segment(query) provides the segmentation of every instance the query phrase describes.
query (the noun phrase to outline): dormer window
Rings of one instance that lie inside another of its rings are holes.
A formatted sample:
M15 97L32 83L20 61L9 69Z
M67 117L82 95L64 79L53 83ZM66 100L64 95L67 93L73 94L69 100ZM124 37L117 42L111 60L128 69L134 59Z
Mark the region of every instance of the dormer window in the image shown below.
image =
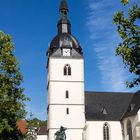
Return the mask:
M69 64L66 64L64 67L64 76L70 76L71 74L71 68Z
M130 112L134 110L135 104L130 104Z
M107 112L105 108L103 107L101 110L101 112L102 114L107 115Z

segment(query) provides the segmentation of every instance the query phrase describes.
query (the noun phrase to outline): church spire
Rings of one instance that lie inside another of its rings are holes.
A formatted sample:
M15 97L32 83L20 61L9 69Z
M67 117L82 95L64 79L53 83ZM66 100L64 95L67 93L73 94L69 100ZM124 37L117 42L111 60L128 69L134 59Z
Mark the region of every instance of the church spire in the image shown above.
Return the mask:
M66 1L67 0L61 0L60 6L59 9L60 15L60 19L58 23L58 34L67 33L71 34L71 28L70 30L71 25L69 20L68 17L68 11L69 13L68 5Z
M64 15L67 15L68 10L69 12L68 6L66 0L61 0L59 11Z
M53 53L57 51L58 53L61 48L61 52L64 48L68 48L73 52L70 54L76 54L76 52L80 54L81 55L83 55L82 48L81 48L79 43L75 37L71 34L71 25L69 20L68 15L69 10L68 5L66 0L61 0L60 3L59 9L60 15L59 20L57 25L58 31L57 35L54 37L50 44L50 46L48 52L49 56L53 54ZM59 54L62 55L61 53Z

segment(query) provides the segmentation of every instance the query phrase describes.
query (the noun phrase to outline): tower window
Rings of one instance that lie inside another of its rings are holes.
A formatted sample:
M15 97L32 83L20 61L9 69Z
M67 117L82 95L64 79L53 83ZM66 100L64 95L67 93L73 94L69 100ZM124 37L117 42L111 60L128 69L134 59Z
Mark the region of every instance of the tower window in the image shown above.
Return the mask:
M66 113L68 116L69 112L69 108L66 109Z
M66 76L67 75L71 75L71 68L69 64L66 64L64 67L64 75Z
M64 70L64 75L67 75L67 67L65 65Z
M62 33L67 33L68 32L67 25L68 24L62 24Z
M66 94L66 98L69 98L69 91L67 89Z
M103 136L104 140L110 140L110 131L108 123L105 123L103 127Z
M71 67L69 65L68 70L68 75L71 75Z

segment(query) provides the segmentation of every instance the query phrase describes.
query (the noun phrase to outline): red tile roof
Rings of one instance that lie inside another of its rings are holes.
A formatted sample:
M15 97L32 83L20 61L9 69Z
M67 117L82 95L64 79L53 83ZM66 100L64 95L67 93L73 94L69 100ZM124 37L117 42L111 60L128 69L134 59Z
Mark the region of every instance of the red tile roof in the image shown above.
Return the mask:
M17 122L17 126L20 131L22 134L26 134L28 131L28 122L24 119L19 120Z
M37 135L47 135L47 126L44 126L40 127L37 133Z

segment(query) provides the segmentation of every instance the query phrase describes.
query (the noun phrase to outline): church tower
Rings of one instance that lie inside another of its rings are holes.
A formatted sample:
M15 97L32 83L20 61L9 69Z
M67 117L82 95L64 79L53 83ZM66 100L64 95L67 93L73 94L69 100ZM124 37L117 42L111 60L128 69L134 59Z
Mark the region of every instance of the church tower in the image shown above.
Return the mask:
M48 71L48 88L47 86L48 92L48 126L47 124L48 130L48 140L54 140L55 138L55 134L60 128L62 126L67 128L66 132L66 136L67 140L82 140L83 138L83 130L85 126L85 116L84 83L84 62L82 50L78 42L71 32L71 26L70 22L68 18L68 13L69 11L68 6L66 0L61 0L60 7L59 6L60 17L57 25L58 31L57 35L54 38L50 44L48 51L48 63L47 67Z

